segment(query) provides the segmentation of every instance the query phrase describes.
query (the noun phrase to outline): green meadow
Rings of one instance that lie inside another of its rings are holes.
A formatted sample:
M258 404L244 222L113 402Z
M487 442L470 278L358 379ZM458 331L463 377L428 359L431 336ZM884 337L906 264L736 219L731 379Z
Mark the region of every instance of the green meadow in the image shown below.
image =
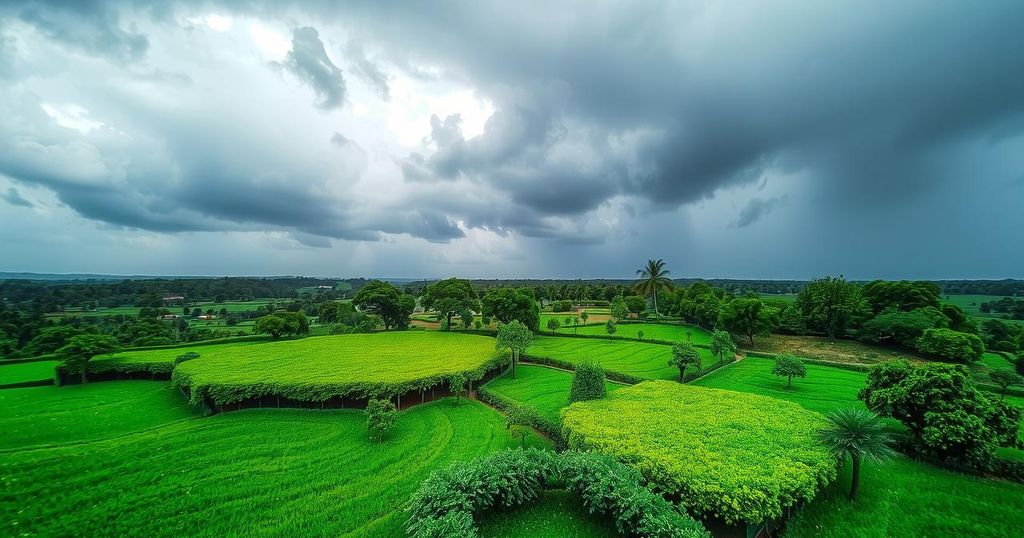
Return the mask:
M709 345L711 336L709 332L701 328L687 325L654 323L618 323L614 335L625 338L639 338L638 332L643 331L643 339L649 339L676 342L687 342L698 345ZM587 325L577 327L565 326L559 329L559 333L589 335L608 335L605 325Z
M54 378L55 368L59 361L38 361L4 365L0 363L0 386L4 385L35 381L45 380Z
M524 364L517 367L516 378L507 373L491 381L486 385L488 390L517 404L533 408L545 419L558 423L561 409L567 405L573 373L537 365ZM623 385L605 381L606 390L610 392L621 387Z
M678 379L680 373L676 367L667 365L671 356L671 346L622 340L613 340L590 338L575 338L548 336L538 336L525 353L528 357L549 358L575 364L587 359L597 361L608 371L616 372L643 379ZM707 349L697 348L704 360L703 367L707 367L718 362Z

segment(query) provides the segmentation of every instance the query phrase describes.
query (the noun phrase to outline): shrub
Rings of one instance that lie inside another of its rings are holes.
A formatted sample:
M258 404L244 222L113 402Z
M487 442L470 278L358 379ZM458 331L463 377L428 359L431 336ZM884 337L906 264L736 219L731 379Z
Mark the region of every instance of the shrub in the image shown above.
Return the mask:
M828 424L823 417L796 404L762 396L691 386L665 381L650 381L617 390L600 400L576 403L562 410L563 434L570 449L593 450L630 464L659 490L671 495L678 495L689 510L699 515L720 517L729 523L741 522L756 523L780 517L786 509L813 498L822 486L832 481L837 475L836 457L815 435Z
M174 363L177 364L191 360L199 358L201 354L194 352L187 352L177 356L175 359Z
M788 386L792 386L792 377L800 377L802 378L806 376L806 368L803 361L799 358L795 356L787 354L778 354L774 360L774 364L771 374L788 378Z
M967 364L979 360L984 352L984 344L978 336L942 328L925 330L921 337L917 341L917 350L938 359Z
M555 332L559 329L561 325L557 318L550 318L547 322L547 327L551 332Z
M551 310L554 312L568 312L572 310L572 302L567 300L559 300L551 303Z
M609 319L605 324L605 328L606 332L610 335L615 334L617 330L616 324L613 319Z
M640 474L611 459L597 454L569 452L558 455L552 452L533 449L504 451L469 462L458 463L432 474L412 497L407 510L409 515L406 526L408 535L417 538L460 538L477 536L472 516L495 507L515 507L537 500L545 489L563 482L567 490L579 496L588 511L605 515L614 521L620 532L644 537L685 538L710 537L707 531L696 521L642 485Z
M465 387L467 380L465 376L461 374L455 374L450 376L448 381L449 391L456 396L456 403L459 403L459 398L465 389Z
M577 365L573 377L568 400L569 404L580 401L585 401L603 398L606 392L604 371L602 367L599 363L593 361L585 360Z
M367 418L367 427L370 439L381 442L397 421L398 414L395 405L389 400L372 399L368 403L365 413Z

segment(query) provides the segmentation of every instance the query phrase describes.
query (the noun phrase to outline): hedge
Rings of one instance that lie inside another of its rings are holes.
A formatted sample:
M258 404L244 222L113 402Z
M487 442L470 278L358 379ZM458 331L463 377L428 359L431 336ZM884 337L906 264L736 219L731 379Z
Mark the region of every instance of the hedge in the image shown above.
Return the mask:
M839 462L836 455L818 441L816 433L827 425L825 418L796 404L758 395L685 385L668 381L650 381L614 391L603 399L572 404L562 411L563 436L569 449L592 450L604 453L636 468L661 491L679 496L690 510L701 516L718 517L729 523L743 522L757 524L781 517L786 509L812 499L822 487L835 479Z
M430 476L413 496L408 507L407 534L415 538L460 538L477 536L474 517L489 509L515 507L536 501L545 490L560 486L579 497L590 513L603 515L612 519L619 533L645 537L672 538L711 538L701 524L644 486L640 474L608 457L590 453L568 452L558 455L548 451L519 449L503 451L474 461L457 463Z
M528 414L532 419L531 426L549 437L555 444L556 448L561 449L564 445L561 432L561 426L557 423L543 418L536 413ZM511 400L497 394L488 389L485 384L477 388L477 398L482 401L508 414L515 410L519 405Z

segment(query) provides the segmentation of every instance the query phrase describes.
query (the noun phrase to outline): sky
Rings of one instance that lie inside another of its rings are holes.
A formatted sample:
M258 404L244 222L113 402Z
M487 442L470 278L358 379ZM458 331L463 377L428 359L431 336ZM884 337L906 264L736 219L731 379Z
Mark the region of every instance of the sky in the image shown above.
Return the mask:
M842 274L850 278L1024 278L1024 2L992 0L681 2L532 1L158 2L153 1L0 2L0 271L181 275L276 275L510 278L629 278L648 259L665 259L674 277L796 279Z

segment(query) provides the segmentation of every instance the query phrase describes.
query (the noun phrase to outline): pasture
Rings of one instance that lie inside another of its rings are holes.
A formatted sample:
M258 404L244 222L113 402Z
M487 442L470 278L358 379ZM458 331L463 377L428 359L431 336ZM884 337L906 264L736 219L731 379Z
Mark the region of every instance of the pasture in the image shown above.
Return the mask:
M638 338L638 331L643 331L643 339L677 342L686 342L698 345L705 346L710 343L711 336L709 332L701 328L688 325L656 323L618 323L614 335L625 338ZM597 335L608 335L605 326L601 325L589 325L576 327L564 326L557 331L566 334ZM546 325L541 328L547 330Z
M553 359L573 364L589 359L597 361L608 371L615 372L642 379L678 379L680 373L676 367L667 365L671 356L671 346L622 340L614 340L587 338L573 338L549 336L538 336L524 354L533 357ZM703 359L702 369L718 362L707 349L697 348Z
M58 361L52 360L46 361L39 361L0 365L0 386L5 385L28 382L45 380L54 378L55 370Z
M869 365L886 360L902 358L915 362L921 362L927 360L915 353L863 343L854 340L838 339L816 336L801 336L774 334L769 337L754 337L754 347L750 347L747 339L739 339L739 348L775 354L786 353L802 357L838 362Z
M558 424L560 411L567 405L573 374L568 372L542 366L524 364L519 366L514 379L507 373L487 383L487 389L497 395L519 405L534 408L543 418ZM610 392L621 387L622 385L605 381L606 390Z
M1002 295L991 295L966 294L962 295L944 295L942 298L942 303L951 304L959 307L972 317L980 324L988 319L1001 319L1009 323L1024 324L1024 320L1005 319L1005 314L994 312L983 313L980 309L980 304L987 302L995 302L1005 297Z
M363 413L357 411L251 410L192 420L182 398L165 383L134 381L99 383L77 387L7 390L0 393L0 423L8 433L0 443L0 473L5 487L0 488L0 517L11 534L54 535L223 536L244 533L251 536L401 536L405 501L433 469L520 444L505 431L502 415L480 403L445 399L403 411L396 426L382 443L368 441ZM7 394L32 390L23 397L13 406ZM529 435L527 445L544 446L538 438ZM51 391L55 397L40 399L41 391ZM49 428L55 422L67 427Z

